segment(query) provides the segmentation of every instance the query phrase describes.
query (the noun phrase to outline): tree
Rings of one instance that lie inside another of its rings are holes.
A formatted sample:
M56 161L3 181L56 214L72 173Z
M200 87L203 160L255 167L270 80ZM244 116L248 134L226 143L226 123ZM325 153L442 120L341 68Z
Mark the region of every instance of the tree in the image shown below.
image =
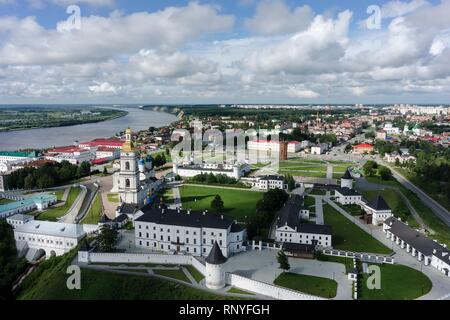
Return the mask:
M36 184L36 182L32 174L28 174L24 181L24 188L29 190L35 188Z
M89 175L91 172L91 164L89 162L85 161L81 163L78 169L78 173L79 177L83 177Z
M283 270L285 272L289 270L290 269L290 265L288 259L288 258L283 250L280 250L277 256L277 260L279 264L279 268Z
M369 160L369 161L366 162L363 167L364 175L367 176L374 176L375 174L375 169L379 168L378 167L378 164L374 161Z
M96 238L97 241L101 252L114 252L115 250L115 246L117 242L118 238L118 231L112 228L107 227L103 226L100 231L100 233Z
M344 150L345 153L349 153L352 149L352 145L351 144L347 144Z
M212 208L218 212L220 213L223 212L224 208L224 203L220 196L221 195L216 195L212 201L211 204L211 208Z
M103 167L103 174L107 175L108 173L108 171L106 167L107 166Z
M380 166L379 170L378 168L378 173L380 176L382 180L389 180L391 178L392 174L391 170L388 168L384 166Z
M288 187L288 190L291 191L295 189L295 181L292 175L287 175L286 178L287 183Z

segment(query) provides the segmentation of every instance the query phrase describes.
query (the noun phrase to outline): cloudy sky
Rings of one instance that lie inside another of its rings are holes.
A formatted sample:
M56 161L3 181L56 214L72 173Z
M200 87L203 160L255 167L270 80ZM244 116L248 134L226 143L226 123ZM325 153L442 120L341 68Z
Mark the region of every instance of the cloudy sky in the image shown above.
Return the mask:
M316 0L306 1L284 0L185 1L179 0L0 0L0 104L15 103L390 103L450 103L450 0L379 1L375 0Z

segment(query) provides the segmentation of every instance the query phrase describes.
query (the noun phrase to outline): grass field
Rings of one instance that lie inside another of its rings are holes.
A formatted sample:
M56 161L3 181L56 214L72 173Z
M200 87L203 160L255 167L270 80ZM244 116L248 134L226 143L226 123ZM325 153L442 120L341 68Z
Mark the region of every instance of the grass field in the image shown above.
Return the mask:
M101 217L103 209L102 206L101 197L98 193L92 203L91 207L86 215L81 222L83 224L97 224L99 220Z
M189 283L191 283L189 279L182 270L183 269L171 270L159 269L155 269L153 270L154 274L155 274L171 278L175 279Z
M109 202L113 203L117 203L121 202L119 200L119 195L116 193L109 193L108 195L107 193L107 198Z
M56 221L61 217L65 215L68 211L81 192L81 188L71 188L66 202L65 204L59 207L49 209L40 214L37 218L37 220L50 221Z
M193 277L197 282L198 283L200 283L204 278L204 276L194 267L190 265L187 265L186 268Z
M63 197L65 190L66 189L62 189L58 190L55 192L54 193L56 196L58 201L61 201Z
M220 195L224 203L225 210L223 214L240 221L245 221L245 216L249 216L255 214L256 210L256 204L262 197L264 193L242 190L225 189L191 186L184 186L180 188L182 205L184 209L200 210L207 210L211 212L215 212L211 207L211 202L216 194Z
M353 216L360 216L362 211L361 207L358 205L354 204L346 205L342 205L338 203L337 203L338 205L349 213Z
M313 276L290 273L283 273L274 280L274 284L280 286L298 291L309 294L326 298L332 298L336 296L337 290L337 282L333 280L325 278Z
M3 198L0 198L0 205L2 205L14 202L14 201L7 199Z
M392 250L383 245L383 244L374 238L345 217L328 204L323 205L325 224L331 225L333 230L333 248L338 249L357 252L361 252L385 254L390 254Z
M320 253L317 257L317 260L321 261L328 262L340 263L344 265L347 273L351 270L353 269L353 259L351 258L344 257L332 256L321 254Z
M369 290L367 286L367 279L369 275L364 275L361 282L360 299L365 300L413 300L429 292L432 287L431 281L422 273L414 269L401 265L380 265L381 277L381 290Z

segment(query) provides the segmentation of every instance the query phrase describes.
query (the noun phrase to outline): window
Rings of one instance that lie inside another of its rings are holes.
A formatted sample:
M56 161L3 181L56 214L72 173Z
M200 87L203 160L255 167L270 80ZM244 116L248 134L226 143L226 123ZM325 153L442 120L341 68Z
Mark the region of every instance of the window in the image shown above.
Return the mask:
M125 183L125 187L128 188L130 187L130 180L128 179L126 179Z
M130 170L130 163L128 160L125 164L125 170Z

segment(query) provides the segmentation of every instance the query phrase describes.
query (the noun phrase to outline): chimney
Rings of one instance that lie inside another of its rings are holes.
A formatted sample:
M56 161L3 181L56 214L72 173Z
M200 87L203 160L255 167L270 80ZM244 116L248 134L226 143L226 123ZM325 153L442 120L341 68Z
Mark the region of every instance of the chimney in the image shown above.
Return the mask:
M162 209L162 214L166 213L165 212L165 209Z
M189 208L187 211L188 216L189 214L190 216L191 211Z
M221 217L222 221L224 218L224 216L222 214Z

